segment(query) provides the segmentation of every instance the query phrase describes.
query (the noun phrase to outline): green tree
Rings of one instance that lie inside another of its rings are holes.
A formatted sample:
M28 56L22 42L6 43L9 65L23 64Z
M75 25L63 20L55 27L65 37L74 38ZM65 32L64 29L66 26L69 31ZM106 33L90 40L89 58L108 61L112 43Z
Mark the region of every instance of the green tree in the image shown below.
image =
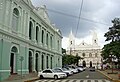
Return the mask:
M104 37L105 35L106 39L105 41L120 41L120 19L118 18L114 18L116 19L112 20L113 26L111 27L109 27L109 31L106 33L105 33Z
M118 59L119 60L120 60L120 18L116 18L113 20L112 21L113 24L112 27L109 27L109 31L105 33L104 37L106 37L106 40L104 41L109 41L111 42L105 45L104 46L102 49L102 55L104 59L108 58L112 51L112 55L116 56ZM120 61L117 62L119 62L120 64Z
M82 59L80 56L67 55L65 55L67 54L63 55L62 59L63 63L62 61L63 65L64 65L77 64L78 65L79 60Z

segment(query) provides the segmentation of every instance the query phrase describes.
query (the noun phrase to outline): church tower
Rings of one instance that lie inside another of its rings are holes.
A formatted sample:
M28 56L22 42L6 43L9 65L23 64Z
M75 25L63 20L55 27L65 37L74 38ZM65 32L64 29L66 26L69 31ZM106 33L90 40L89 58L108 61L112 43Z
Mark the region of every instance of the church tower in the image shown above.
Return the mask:
M69 35L69 45L68 50L70 50L70 55L71 53L71 51L75 49L75 38L72 32L72 29Z
M98 40L97 33L94 31L92 31L92 45L94 46L98 46Z

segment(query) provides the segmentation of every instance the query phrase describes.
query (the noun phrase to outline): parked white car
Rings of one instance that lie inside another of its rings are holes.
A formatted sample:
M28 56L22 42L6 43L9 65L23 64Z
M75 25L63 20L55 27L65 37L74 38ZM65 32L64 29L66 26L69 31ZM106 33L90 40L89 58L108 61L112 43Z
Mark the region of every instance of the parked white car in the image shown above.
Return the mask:
M67 76L74 74L73 73L73 72L65 68L54 68L54 70L61 72L63 72L67 74Z
M53 79L66 78L67 76L67 74L62 72L58 72L52 69L46 69L40 72L38 72L38 77L43 78L55 78Z
M78 73L78 70L74 68L66 67L65 68L67 69L71 71L73 72L71 73Z
M76 67L80 73L81 72L85 70L81 67Z

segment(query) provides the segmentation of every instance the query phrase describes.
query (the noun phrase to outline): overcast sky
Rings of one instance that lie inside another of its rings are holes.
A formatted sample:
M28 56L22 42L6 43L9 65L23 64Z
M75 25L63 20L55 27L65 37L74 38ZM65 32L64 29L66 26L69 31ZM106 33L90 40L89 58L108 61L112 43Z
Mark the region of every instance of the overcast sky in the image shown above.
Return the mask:
M92 30L97 30L95 31L99 34L98 35L99 44L102 48L104 44L106 44L104 36L104 33L107 32L109 27L112 26L111 20L112 20L116 17L120 17L120 0L83 0L83 5L81 14L81 18L79 24L78 31L77 28L77 26L79 14L82 0L32 0L33 5L37 7L38 7L42 5L46 5L46 6L48 10L49 17L52 23L56 23L54 24L61 30L63 38L62 47L66 49L68 45L68 37L71 30L72 29L74 36L76 34L76 40L76 44L80 44L83 39L86 43L91 43L91 39L90 32ZM64 13L62 14L55 12L54 12L50 10L58 11ZM65 14L68 14L72 16L68 16ZM77 35L76 33L76 29L77 31Z

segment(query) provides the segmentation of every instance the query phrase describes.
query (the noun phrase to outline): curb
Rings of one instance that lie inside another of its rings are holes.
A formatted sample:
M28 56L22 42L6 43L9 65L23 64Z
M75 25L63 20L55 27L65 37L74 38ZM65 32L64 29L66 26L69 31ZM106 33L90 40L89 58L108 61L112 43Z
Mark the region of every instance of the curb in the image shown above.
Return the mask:
M120 80L116 80L107 75L102 72L98 70L96 70L105 76L110 80L114 82L120 82Z
M39 80L39 78L37 78L33 79L24 81L25 82L32 82L36 80Z

